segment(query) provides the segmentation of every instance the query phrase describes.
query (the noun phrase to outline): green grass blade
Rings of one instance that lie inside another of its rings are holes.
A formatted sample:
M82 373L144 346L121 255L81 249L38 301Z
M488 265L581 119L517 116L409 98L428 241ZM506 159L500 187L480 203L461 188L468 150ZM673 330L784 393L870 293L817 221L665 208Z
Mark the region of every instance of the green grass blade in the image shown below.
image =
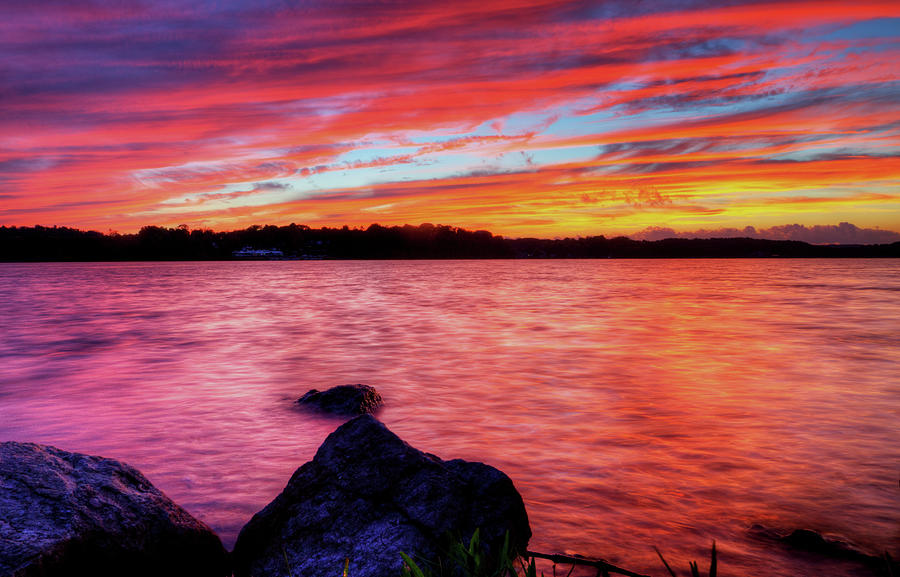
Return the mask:
M427 577L423 571L406 553L400 552L402 558L406 564L412 577Z
M469 544L468 552L470 556L474 556L477 548L479 544L479 536L480 529L476 528L471 537Z
M283 556L289 577L293 577L293 571L285 548L282 544L281 548Z

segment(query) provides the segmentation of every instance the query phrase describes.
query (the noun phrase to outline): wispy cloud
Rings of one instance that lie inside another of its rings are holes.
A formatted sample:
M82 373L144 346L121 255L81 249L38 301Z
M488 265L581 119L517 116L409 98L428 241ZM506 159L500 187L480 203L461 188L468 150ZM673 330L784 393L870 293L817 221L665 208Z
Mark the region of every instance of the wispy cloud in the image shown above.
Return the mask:
M232 1L220 2L12 2L0 4L0 216L5 224L59 224L127 230L150 224L238 227L269 219L276 223L363 224L376 212L384 224L429 221L489 229L506 234L609 234L654 225L684 230L795 222L809 225L850 220L868 227L900 228L900 166L895 159L900 152L900 37L885 33L899 23L895 2L730 2L578 3L549 0L433 3Z

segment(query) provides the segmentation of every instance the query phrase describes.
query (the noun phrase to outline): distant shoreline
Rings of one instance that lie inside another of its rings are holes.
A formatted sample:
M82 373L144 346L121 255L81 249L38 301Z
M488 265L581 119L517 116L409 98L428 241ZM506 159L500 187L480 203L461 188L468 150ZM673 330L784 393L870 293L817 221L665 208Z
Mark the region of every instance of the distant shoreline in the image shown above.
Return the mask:
M667 256L657 257L653 256L611 257L518 257L452 257L430 258L422 257L394 258L390 257L382 258L373 257L367 258L328 258L316 259L294 258L244 259L234 258L228 259L210 258L204 259L186 258L103 259L99 258L89 259L50 259L0 259L0 264L85 263L148 263L152 262L163 263L216 262L220 263L277 262L385 262L389 261L406 262L497 261L561 261L565 260L582 261L615 260L619 261L636 260L647 261L662 260L808 260L893 259L900 258L900 254L880 255L863 255L797 256L774 255L770 256Z
M601 236L555 239L522 238L510 239L484 231L470 231L450 226L432 225L383 227L375 224L365 229L335 228L314 228L293 224L285 226L255 226L238 231L218 232L203 229L145 227L137 234L106 234L63 227L0 227L0 262L104 262L288 260L462 260L487 259L665 259L754 258L900 258L900 241L889 244L815 245L799 241L736 238L635 240L625 237L608 238Z

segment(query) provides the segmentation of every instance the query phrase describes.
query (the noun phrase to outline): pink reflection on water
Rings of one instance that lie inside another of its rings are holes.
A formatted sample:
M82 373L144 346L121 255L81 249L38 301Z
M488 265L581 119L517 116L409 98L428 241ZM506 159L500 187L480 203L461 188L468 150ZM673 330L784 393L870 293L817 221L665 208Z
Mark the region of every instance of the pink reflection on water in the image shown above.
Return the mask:
M897 557L900 517L897 481L900 344L900 263L893 261L696 261L306 262L0 265L0 302L7 313L0 344L0 437L119 458L138 467L173 498L216 529L230 545L244 522L280 491L295 468L307 460L339 421L298 411L291 402L308 389L361 381L378 387L387 403L378 416L412 445L442 456L485 461L508 472L524 495L535 532L533 549L601 556L638 571L660 573L652 544L680 562L707 557L710 540L716 539L730 575L856 574L857 568L795 555L756 538L747 529L755 523L783 531L802 526L839 535L875 552L889 548Z

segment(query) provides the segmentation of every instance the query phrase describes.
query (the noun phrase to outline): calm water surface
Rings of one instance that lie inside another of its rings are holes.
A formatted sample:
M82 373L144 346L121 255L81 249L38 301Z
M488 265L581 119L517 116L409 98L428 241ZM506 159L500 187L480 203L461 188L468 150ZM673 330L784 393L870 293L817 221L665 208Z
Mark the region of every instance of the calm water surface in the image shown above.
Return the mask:
M160 488L219 532L229 547L248 518L272 499L340 421L299 412L291 402L309 389L356 382L375 385L387 400L378 417L412 445L440 456L484 461L508 472L525 498L535 535L532 549L598 555L638 571L663 574L651 546L658 545L677 565L708 556L709 541L716 539L728 575L857 575L861 568L789 553L748 531L755 523L780 532L803 526L846 539L867 550L900 553L900 260L604 260L600 261L284 262L73 264L0 264L0 440L32 441L120 459L140 468Z

